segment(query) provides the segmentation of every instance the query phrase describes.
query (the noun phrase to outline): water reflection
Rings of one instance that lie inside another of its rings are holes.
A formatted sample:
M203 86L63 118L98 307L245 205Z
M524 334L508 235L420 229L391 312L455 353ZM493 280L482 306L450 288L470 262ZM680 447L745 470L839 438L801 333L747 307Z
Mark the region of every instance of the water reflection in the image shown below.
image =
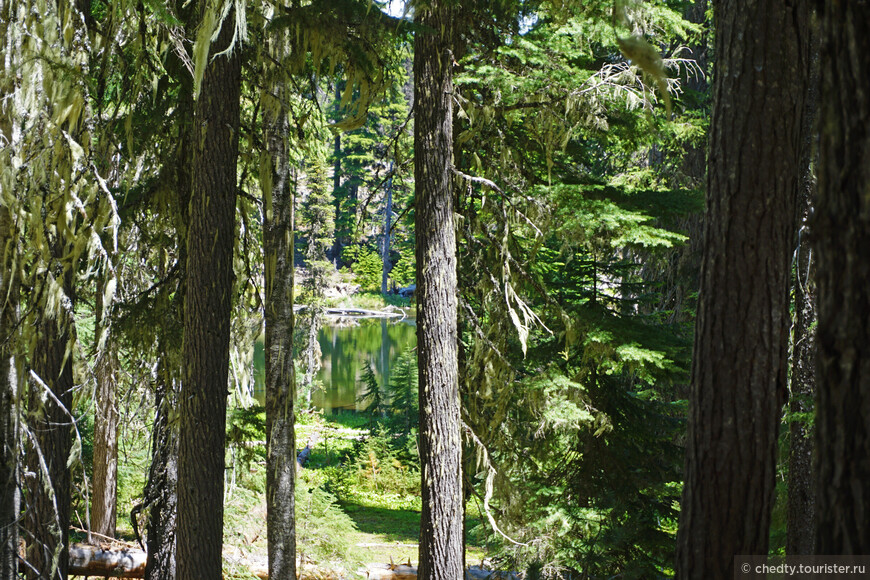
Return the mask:
M358 325L348 326L327 325L321 329L318 337L323 357L321 370L317 375L317 383L323 387L315 391L312 397L313 405L328 413L363 410L364 405L358 404L356 400L361 390L358 384L366 359L370 362L380 385L388 384L390 379L390 369L402 352L416 344L416 327L413 319L396 322L385 319L361 319ZM255 346L254 360L255 366L255 384L254 397L260 404L264 404L264 353L262 339Z

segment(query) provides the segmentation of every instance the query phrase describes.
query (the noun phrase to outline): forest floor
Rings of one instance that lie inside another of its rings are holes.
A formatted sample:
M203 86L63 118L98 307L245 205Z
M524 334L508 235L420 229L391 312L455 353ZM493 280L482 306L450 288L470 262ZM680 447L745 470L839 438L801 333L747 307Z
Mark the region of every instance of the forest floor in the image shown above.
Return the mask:
M350 463L348 458L354 445L359 446L369 436L368 429L359 426L361 419L352 415L326 416L315 415L311 423L297 425L297 445L301 448L309 441L316 441L306 467L299 473L297 497L297 548L303 562L334 573L335 578L366 577L359 572L375 564L417 564L420 521L420 499L418 486L410 479L419 478L419 472L406 468L406 477L389 476L387 468L374 470L382 477L380 486L373 486L358 463ZM266 544L264 478L265 466L261 460L255 459L238 463L235 476L230 476L225 511L225 578L250 579L246 568L256 569L266 565ZM468 565L480 564L486 554L479 511L475 505L469 503L467 558ZM369 460L377 461L370 452Z
M309 441L314 441L309 461L299 474L297 496L297 538L298 552L305 567L323 572L323 578L365 578L360 572L375 565L417 563L421 502L419 491L419 472L414 465L401 465L376 447L378 437L371 437L365 417L355 414L324 416L316 413L302 416L297 424L297 446L301 448ZM265 484L264 414L262 408L251 408L231 415L225 491L224 570L226 579L250 580L267 567ZM126 547L137 548L127 514L138 501L147 471L148 445L143 433L141 444L125 448L126 457L119 484L118 536ZM479 506L471 501L468 505L466 558L468 565L478 565L490 554L487 548L487 525L482 525ZM71 537L73 542L86 542L85 534L78 532Z

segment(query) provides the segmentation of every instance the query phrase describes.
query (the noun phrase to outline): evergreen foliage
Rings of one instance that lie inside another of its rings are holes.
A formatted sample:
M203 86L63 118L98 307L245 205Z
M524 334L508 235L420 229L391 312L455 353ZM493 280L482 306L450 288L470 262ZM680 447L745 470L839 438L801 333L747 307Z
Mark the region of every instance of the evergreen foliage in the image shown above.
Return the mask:
M383 264L380 255L375 251L366 246L362 246L358 252L356 260L352 265L352 271L354 272L356 281L360 284L361 288L366 291L374 291L380 289L381 275Z
M371 419L370 425L375 425L379 417L384 415L386 410L386 405L382 395L382 390L376 377L370 361L365 360L363 372L360 380L360 384L363 390L357 398L357 402L362 403L366 403L365 412Z
M323 301L323 292L329 281L330 274L334 269L327 257L327 252L332 245L335 229L335 218L331 192L326 179L326 166L322 160L316 159L309 166L307 179L308 193L303 202L302 223L307 229L305 239L306 246L305 257L308 274L303 283L304 293L300 298L305 302L315 304Z
M656 132L667 127L639 70L619 59L614 30L602 25L594 10L539 15L526 32L487 50L469 51L459 78L461 132L457 160L467 175L461 202L463 317L465 353L463 375L464 419L472 431L466 469L469 480L491 498L494 520L517 544L501 537L507 567L536 569L544 578L569 573L639 577L666 575L672 566L681 462L679 440L683 407L674 386L685 380L689 354L687 332L661 311L660 282L643 276L645 263L661 259L687 238L673 228L699 205L697 191L672 189L656 165L645 165ZM671 8L658 4L638 16L666 38L690 29ZM664 60L666 68L687 64L678 57Z
M325 305L324 294L334 268L326 256L327 249L331 247L335 228L331 192L327 184L325 164L320 160L316 160L309 165L307 184L308 188L307 197L303 203L303 222L307 225L306 248L305 254L308 274L303 283L304 292L300 298L308 306L300 318L300 327L304 338L301 349L303 361L303 371L299 389L304 394L306 407L310 408L315 373L320 369L321 350L318 340L318 333L323 323Z
M687 168L691 151L703 149L709 125L709 98L701 79L708 70L689 59L683 43L699 44L707 27L683 19L684 1L452 2L458 34L454 48L453 189L459 284L459 350L465 493L480 505L498 566L548 578L571 576L645 578L671 576L680 496L686 389L697 289L692 253L698 253L704 167ZM0 91L0 248L2 252L0 350L18 376L3 387L4 442L14 458L33 457L50 382L26 381L53 336L74 380L69 408L83 439L56 451L73 479L72 512L87 520L86 489L93 477L93 423L98 361L117 351L116 402L120 414L120 514L137 504L138 524L148 528L152 577L167 577L174 543L174 471L184 358L181 354L194 138L191 118L221 3L210 3L202 28L194 4L95 0L61 8L44 0L0 1ZM384 13L380 2L317 0L304 3L249 3L231 23L243 71L234 246L229 390L233 395L227 428L231 491L254 508L265 485L246 478L266 456L260 408L251 406L253 345L261 330L271 259L262 253L266 226L274 216L272 137L286 150L287 185L295 194L295 233L287 237L300 286L286 293L307 307L297 314L294 353L303 404L309 406L321 357L318 334L338 267L365 291L380 291L385 222L390 224L388 262L390 285L408 287L417 277L412 130L412 36L432 31ZM383 385L369 363L358 380L371 434L345 455L342 468L306 469L296 489L299 552L315 559L337 559L347 552L353 524L336 501L359 500L359 493L401 492L420 508L418 352L402 352ZM378 328L329 362L336 368L377 342ZM15 478L28 510L40 488ZM270 135L262 119L273 119L285 134ZM387 180L392 184L393 210L387 214Z

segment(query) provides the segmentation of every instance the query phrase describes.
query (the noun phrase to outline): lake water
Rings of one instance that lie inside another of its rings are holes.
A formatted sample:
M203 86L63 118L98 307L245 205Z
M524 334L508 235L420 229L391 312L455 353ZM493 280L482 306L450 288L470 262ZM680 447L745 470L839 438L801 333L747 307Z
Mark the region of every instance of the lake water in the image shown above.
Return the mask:
M330 326L328 317L318 336L323 357L321 369L317 376L317 381L323 388L315 391L312 396L312 404L328 413L362 411L365 405L357 404L357 398L364 389L360 387L359 381L368 359L381 386L389 383L391 366L406 349L416 346L416 325L414 319L395 321L387 319L361 319L358 325L346 326ZM264 350L262 341L258 341L255 347L254 359L255 365L255 384L254 397L260 404L264 404Z

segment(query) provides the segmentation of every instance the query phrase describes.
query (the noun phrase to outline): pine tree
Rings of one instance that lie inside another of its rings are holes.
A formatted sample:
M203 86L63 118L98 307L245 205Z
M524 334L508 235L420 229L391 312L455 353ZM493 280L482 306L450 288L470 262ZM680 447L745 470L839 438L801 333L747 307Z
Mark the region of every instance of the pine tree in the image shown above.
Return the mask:
M315 376L321 365L321 352L318 339L318 334L322 326L326 306L324 296L333 268L326 255L327 250L331 247L335 228L334 216L331 195L326 178L325 166L321 160L316 160L309 166L307 183L308 187L308 195L303 204L303 221L307 224L306 247L305 255L308 275L304 282L304 293L301 298L307 305L300 325L304 334L302 353L304 373L300 385L305 401L306 408L310 409Z

